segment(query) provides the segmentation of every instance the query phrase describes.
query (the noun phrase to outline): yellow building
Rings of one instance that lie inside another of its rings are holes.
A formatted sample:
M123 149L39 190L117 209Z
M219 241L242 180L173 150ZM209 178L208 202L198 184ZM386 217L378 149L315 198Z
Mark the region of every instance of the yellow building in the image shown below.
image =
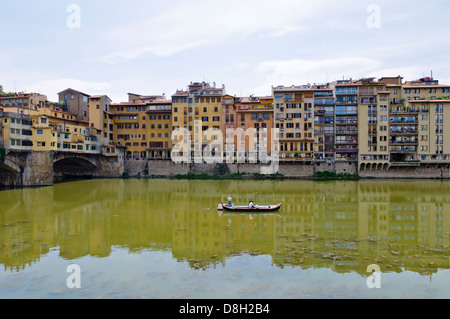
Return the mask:
M114 142L123 147L126 147L126 154L127 158L133 158L137 160L143 160L149 158L169 158L172 145L171 140L172 123L171 116L171 101L164 101L142 102L138 99L133 102L127 102L115 104L111 104L111 114L114 118Z
M33 151L52 151L57 150L57 145L58 141L56 128L52 126L51 127L48 117L44 115L40 115L33 118L32 123L32 133L31 140L32 144L31 149Z
M192 143L191 150L194 151L196 145L201 146L201 150L208 144L216 141L218 149L223 147L222 122L222 97L225 93L225 88L216 88L215 84L211 85L208 83L191 82L187 91L179 90L172 96L172 126L174 131L185 129L189 131ZM196 120L199 124L198 131L194 131ZM181 139L172 142L178 143Z
M156 101L153 101L146 104L147 109L146 114L147 121L146 126L147 130L146 134L147 138L147 157L153 159L169 159L172 146L171 134L172 132L172 103L169 101L160 100Z

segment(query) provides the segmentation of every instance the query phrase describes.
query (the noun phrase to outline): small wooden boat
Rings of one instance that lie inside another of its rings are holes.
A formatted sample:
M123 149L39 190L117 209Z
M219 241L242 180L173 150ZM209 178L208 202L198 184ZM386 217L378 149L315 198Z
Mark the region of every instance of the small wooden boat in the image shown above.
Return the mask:
M230 206L222 203L219 203L219 209L222 208L227 211L238 212L249 212L254 213L267 212L271 212L279 210L281 206L281 203L276 205L260 206L255 206L255 208L251 208L248 206L233 206L235 205Z

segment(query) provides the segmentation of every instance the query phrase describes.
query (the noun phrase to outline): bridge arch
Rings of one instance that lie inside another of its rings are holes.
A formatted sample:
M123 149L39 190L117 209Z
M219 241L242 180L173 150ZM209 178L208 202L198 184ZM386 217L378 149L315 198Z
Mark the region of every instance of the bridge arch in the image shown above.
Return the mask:
M70 177L86 178L93 177L97 170L97 165L96 161L88 157L84 156L75 156L70 154L64 155L59 154L59 155L54 156L53 169L55 177L72 178Z

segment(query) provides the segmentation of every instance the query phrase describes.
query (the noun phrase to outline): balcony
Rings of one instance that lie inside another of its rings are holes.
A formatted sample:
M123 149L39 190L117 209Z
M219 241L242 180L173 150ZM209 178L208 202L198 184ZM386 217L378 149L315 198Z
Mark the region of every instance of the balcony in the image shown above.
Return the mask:
M418 131L416 130L410 129L406 129L404 130L391 130L390 133L392 135L413 135L418 134Z
M395 154L412 154L417 152L417 149L414 147L391 147L390 149L390 153Z
M389 141L391 145L418 145L418 140L391 140Z
M357 125L358 123L358 121L356 120L336 120L336 124L340 125L344 125L348 124Z
M336 151L336 153L357 153L358 151L358 149L356 148L338 148L334 151Z
M355 100L336 100L335 104L338 105L356 105L357 103L357 101Z
M336 135L357 135L358 133L358 131L356 130L343 130L337 129L336 131Z
M356 95L358 94L357 89L346 89L336 88L336 95Z
M414 124L418 124L418 120L405 120L407 119L395 120L391 119L390 122L392 124L399 124L403 125Z
M361 99L361 102L359 103L364 104L377 104L377 99Z
M421 110L411 109L392 109L391 107L390 114L410 114L425 113L429 113L429 110L424 110L426 109Z

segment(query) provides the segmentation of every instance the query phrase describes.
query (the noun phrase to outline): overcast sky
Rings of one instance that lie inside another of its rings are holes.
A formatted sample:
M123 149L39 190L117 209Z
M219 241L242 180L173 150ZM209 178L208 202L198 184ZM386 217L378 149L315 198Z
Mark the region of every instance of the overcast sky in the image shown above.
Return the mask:
M51 101L56 101L58 92L70 87L88 94L107 94L116 102L127 101L127 93L172 95L177 89L184 89L192 81L207 81L226 86L226 93L234 95L271 95L271 85L299 85L309 83L322 83L344 78L393 76L402 75L408 81L432 74L443 83L450 84L450 0L371 1L359 0L237 0L219 1L175 0L171 1L113 0L86 1L82 0L2 0L0 12L1 43L0 58L0 82L6 91L25 91L46 94ZM69 10L74 3L80 11Z

